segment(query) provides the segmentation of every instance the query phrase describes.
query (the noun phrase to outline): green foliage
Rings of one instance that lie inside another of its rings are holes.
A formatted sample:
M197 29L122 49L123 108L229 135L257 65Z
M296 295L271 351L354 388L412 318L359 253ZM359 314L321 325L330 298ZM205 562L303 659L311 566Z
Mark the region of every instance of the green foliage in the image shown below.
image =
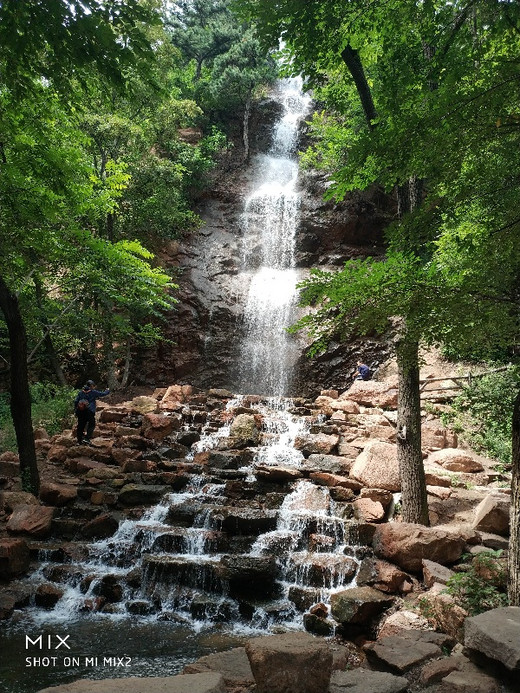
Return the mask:
M456 573L447 581L446 592L454 598L455 602L468 612L471 617L485 611L503 606L507 606L508 602L505 591L507 579L507 573L505 563L498 560L503 552L490 550L478 554L474 557L466 571Z
M67 387L61 387L52 383L36 382L31 387L31 399L32 419L35 428L44 428L49 435L54 435L73 423L72 403L75 391ZM9 406L9 393L0 393L0 452L8 450L17 452L16 439Z
M451 411L443 416L443 421L455 431L476 450L506 465L511 464L511 438L513 403L520 384L520 374L517 367L512 367L506 371L490 374L481 378L475 378L452 403Z

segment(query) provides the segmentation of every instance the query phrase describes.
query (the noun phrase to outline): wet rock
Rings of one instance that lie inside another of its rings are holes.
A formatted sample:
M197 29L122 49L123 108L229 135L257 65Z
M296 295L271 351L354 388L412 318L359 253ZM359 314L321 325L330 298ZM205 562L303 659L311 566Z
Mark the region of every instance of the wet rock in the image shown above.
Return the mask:
M339 435L314 434L306 434L308 435L298 436L295 441L294 446L297 450L301 450L303 454L307 457L313 454L324 455L328 455L333 453L337 447L339 440Z
M298 575L305 574L307 584L313 587L321 587L338 586L350 581L357 571L357 562L351 557L333 554L314 554L305 552L303 553L294 553L289 560L288 571L288 577L295 581Z
M399 491L401 486L397 458L397 451L396 446L389 443L377 441L371 441L366 446L364 450L357 457L350 471L350 475L368 487L382 489L394 492Z
M64 590L57 587L51 584L41 584L37 589L35 596L35 605L41 607L50 609L54 607L64 594Z
M41 501L49 505L58 506L58 507L63 506L72 501L77 497L77 489L75 486L67 484L61 484L50 482L43 482L40 487L39 494Z
M499 535L508 536L509 532L510 506L510 501L501 495L488 495L478 506L475 510L474 519L472 525L475 529Z
M236 441L236 447L239 448L258 445L260 434L256 424L255 417L250 414L238 414L232 422L230 429L230 437Z
M255 467L255 474L258 479L274 483L284 482L302 478L303 474L299 469L288 467L264 465L259 465Z
M242 467L247 465L252 461L253 457L252 450L247 450L216 451L210 451L207 464L209 468L213 468L227 470L237 470Z
M222 529L233 535L259 535L276 529L278 513L274 510L236 509L231 508L223 510Z
M312 472L320 472L347 476L352 465L352 461L345 457L341 456L317 454L311 454L302 464L302 469Z
M369 693L407 693L409 684L407 678L396 676L390 673L372 671L365 669L355 669L351 671L336 671L332 676L328 693Z
M143 582L151 592L157 584L163 584L170 585L175 582L188 587L192 587L215 593L222 593L224 586L218 560L212 559L201 561L196 558L188 556L146 555L143 558Z
M430 528L420 525L408 523L391 523L383 525L378 525L374 534L373 547L376 554L396 564L405 570L419 573L422 569L422 559L426 558L444 565L453 563L459 559L465 547L465 540L458 535L439 528Z
M140 484L127 484L120 490L118 498L121 503L128 506L153 504L157 503L164 494L167 489L163 486Z
M208 672L217 672L221 674L227 687L251 687L254 683L253 673L244 647L238 647L224 652L220 652L212 654L199 658L196 662L189 664L183 669L183 673L188 674L192 674ZM198 693L195 690L191 693Z
M125 605L127 612L133 615L147 616L152 614L156 612L155 606L151 603L147 601L143 600L126 601Z
M294 604L299 611L305 611L311 608L311 606L319 600L321 591L315 588L296 586L291 586L288 595L289 600Z
M200 433L195 430L191 430L185 431L180 432L177 436L177 442L189 448L194 443L200 441Z
M117 520L113 516L108 513L104 513L86 523L82 529L82 535L86 538L95 539L110 537L117 531L119 524Z
M339 622L343 624L365 624L380 614L384 610L392 605L394 599L388 595L381 592L370 587L357 587L344 590L336 593L331 596L331 612L333 617Z
M377 642L367 644L363 649L369 661L379 667L384 666L397 673L404 673L412 668L425 661L435 657L439 657L442 653L441 649L435 644L418 640L414 642L411 639L398 636L390 636L381 638Z
M115 603L121 601L123 594L123 590L116 575L105 575L92 586L92 595L103 597L108 603Z
M173 416L169 416L162 414L146 413L143 417L142 434L146 439L157 441L161 441L175 430L179 430L181 426L181 421Z
M189 451L188 447L185 445L180 443L180 441L171 444L167 447L163 447L159 448L158 452L161 458L169 460L177 460L186 458Z
M251 594L263 596L272 596L276 590L275 583L278 572L274 556L225 555L220 559L219 575L222 579L229 583L231 595L240 594Z
M14 510L7 524L7 531L15 534L27 534L36 538L43 538L50 535L55 508L29 504L31 505L17 505Z
M0 621L9 619L12 615L16 606L16 601L13 595L5 592L1 592L0 595Z
M37 693L225 693L224 681L220 673L206 673L178 675L169 677L138 678L130 677L114 679L92 680L87 679L42 689Z
M463 450L456 448L446 448L429 454L426 462L430 464L437 464L448 470L453 472L472 473L483 471L484 467L475 457Z
M30 558L30 554L29 547L24 539L14 538L0 538L0 579L9 579L27 572L29 568Z
M304 627L307 632L324 637L329 637L333 635L335 630L335 626L333 622L326 618L310 613L304 614L303 621Z
M248 641L246 649L255 681L257 693L322 693L328 690L332 670L333 656L326 644L305 633L286 633L288 634L263 637Z
M502 664L510 671L520 671L520 607L510 606L490 610L476 616L466 619L465 628L464 645L470 650L484 655L489 658Z

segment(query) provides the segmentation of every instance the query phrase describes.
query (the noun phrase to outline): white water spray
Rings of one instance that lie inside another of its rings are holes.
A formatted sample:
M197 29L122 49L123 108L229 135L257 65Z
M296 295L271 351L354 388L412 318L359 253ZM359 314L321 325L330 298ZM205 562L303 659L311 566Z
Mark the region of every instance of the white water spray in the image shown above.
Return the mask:
M251 280L244 316L245 332L240 351L240 379L242 392L283 397L289 389L291 374L298 355L298 349L294 340L287 334L286 329L293 321L297 291L298 273L295 267L295 238L299 217L300 195L297 190L298 166L295 149L299 124L309 109L311 99L303 94L301 78L292 78L280 81L277 93L284 109L282 116L274 129L272 146L268 154L256 157L257 185L245 202L243 219L245 254L244 263L246 268L257 268Z

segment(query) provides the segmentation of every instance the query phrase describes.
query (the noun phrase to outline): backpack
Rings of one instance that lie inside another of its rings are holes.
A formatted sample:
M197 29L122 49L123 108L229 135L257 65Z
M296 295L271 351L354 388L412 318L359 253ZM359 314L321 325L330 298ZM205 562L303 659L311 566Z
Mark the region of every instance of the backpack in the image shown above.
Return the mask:
M76 409L78 412L82 412L87 410L89 405L89 401L86 399L80 399L76 405Z

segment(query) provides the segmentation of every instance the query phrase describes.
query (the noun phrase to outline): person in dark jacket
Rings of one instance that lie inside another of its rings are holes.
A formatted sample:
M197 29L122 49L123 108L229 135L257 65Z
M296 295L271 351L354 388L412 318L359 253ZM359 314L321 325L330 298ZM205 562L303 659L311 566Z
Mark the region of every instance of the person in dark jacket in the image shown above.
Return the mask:
M96 399L106 396L110 393L109 389L102 391L95 389L95 384L93 380L89 380L78 393L74 401L74 410L78 420L77 431L77 443L91 445L91 439L94 431L95 425ZM86 435L84 438L85 426L86 428Z
M357 369L353 376L354 380L363 380L365 381L370 379L371 373L370 369L367 365L360 361L357 361Z

